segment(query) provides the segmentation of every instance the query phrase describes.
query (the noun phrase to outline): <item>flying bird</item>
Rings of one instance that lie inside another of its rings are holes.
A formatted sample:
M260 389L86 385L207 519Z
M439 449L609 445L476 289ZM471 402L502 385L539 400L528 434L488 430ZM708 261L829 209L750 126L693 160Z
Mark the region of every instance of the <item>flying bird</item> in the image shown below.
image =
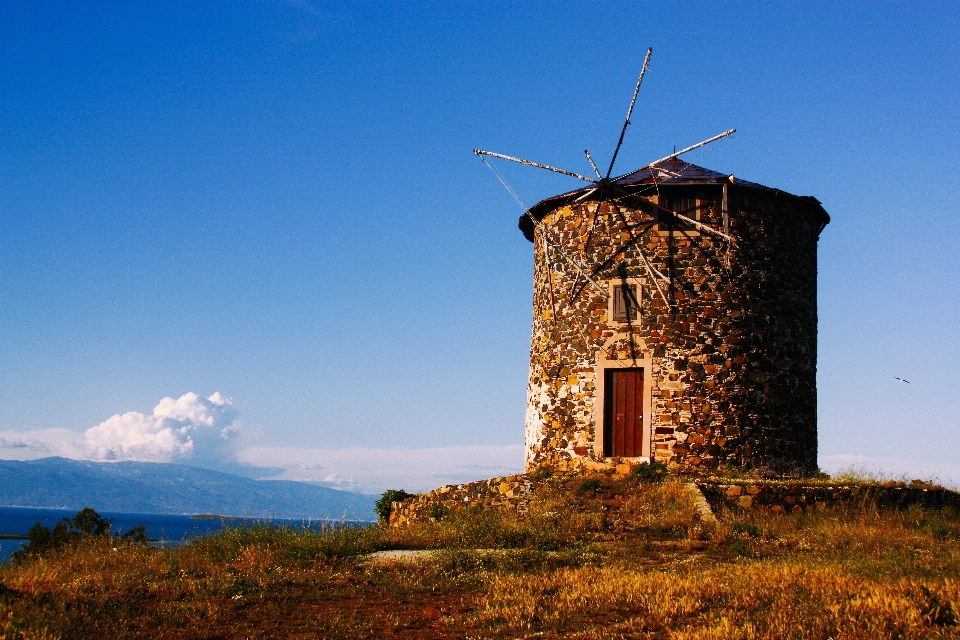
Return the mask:
M894 376L895 379L908 384L910 383L909 381L898 377Z

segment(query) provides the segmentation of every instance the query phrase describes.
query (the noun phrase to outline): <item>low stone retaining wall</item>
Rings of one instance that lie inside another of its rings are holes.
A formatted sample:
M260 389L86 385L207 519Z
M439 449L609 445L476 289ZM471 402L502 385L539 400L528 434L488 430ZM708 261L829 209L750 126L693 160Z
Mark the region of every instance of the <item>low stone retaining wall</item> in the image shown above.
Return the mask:
M499 508L523 513L532 491L532 482L523 475L513 475L463 484L443 486L428 493L412 497L402 502L392 503L389 522L391 526L402 526L418 522L437 521L451 511L481 504L485 508Z
M761 481L746 483L725 483L700 480L697 484L714 509L732 507L754 510L767 513L801 513L810 509L824 509L841 505L870 504L883 509L902 509L916 505L928 508L960 507L960 494L940 487L913 487L872 485L868 486L810 485L794 482Z
M910 486L805 484L801 481L781 480L728 481L708 478L691 479L719 516L725 508L738 508L773 514L788 513L801 513L811 509L824 509L846 505L871 504L882 509L904 509L915 505L927 508L960 507L960 493L937 487L918 487ZM450 512L468 507L498 508L523 514L533 492L534 484L526 475L521 474L456 485L448 485L391 505L390 526L403 526L419 522L438 521ZM619 474L629 473L629 464L615 470Z

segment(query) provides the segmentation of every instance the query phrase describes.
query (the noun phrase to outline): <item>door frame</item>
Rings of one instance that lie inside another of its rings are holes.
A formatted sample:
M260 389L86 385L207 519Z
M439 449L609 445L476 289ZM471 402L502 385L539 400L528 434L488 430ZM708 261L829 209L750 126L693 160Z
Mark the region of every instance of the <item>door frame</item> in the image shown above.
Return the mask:
M606 360L602 356L598 359L595 376L594 439L594 451L597 456L603 458L604 446L606 395L606 370L611 369L643 369L642 430L641 456L622 459L637 462L651 462L651 434L652 382L653 378L652 361L649 351L643 351L641 358L622 360Z

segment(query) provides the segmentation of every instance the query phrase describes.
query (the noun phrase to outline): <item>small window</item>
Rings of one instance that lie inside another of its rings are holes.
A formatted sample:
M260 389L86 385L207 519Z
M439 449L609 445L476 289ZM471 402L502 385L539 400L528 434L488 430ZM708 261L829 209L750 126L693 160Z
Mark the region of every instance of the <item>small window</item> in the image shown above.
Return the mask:
M667 207L673 211L689 218L698 219L698 202L696 198L688 197L678 197L669 199Z
M698 199L693 197L665 196L661 198L661 206L690 219L698 221L700 220ZM663 231L673 230L678 231L692 231L692 226L679 219L666 214L661 211L659 218L659 228Z
M613 320L617 322L635 322L639 316L639 287L634 284L620 285L613 286Z

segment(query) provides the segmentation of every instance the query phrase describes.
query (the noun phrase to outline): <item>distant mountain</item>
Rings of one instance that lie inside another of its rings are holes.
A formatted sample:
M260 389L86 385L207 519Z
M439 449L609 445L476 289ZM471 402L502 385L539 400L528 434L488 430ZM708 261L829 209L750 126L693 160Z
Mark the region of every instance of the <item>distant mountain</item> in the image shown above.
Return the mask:
M79 509L88 506L103 512L210 514L237 516L288 518L343 518L368 521L375 520L374 503L378 496L346 492L300 482L257 480L221 472L174 464L134 462L101 463L53 457L30 461L0 460L0 505L9 506Z

